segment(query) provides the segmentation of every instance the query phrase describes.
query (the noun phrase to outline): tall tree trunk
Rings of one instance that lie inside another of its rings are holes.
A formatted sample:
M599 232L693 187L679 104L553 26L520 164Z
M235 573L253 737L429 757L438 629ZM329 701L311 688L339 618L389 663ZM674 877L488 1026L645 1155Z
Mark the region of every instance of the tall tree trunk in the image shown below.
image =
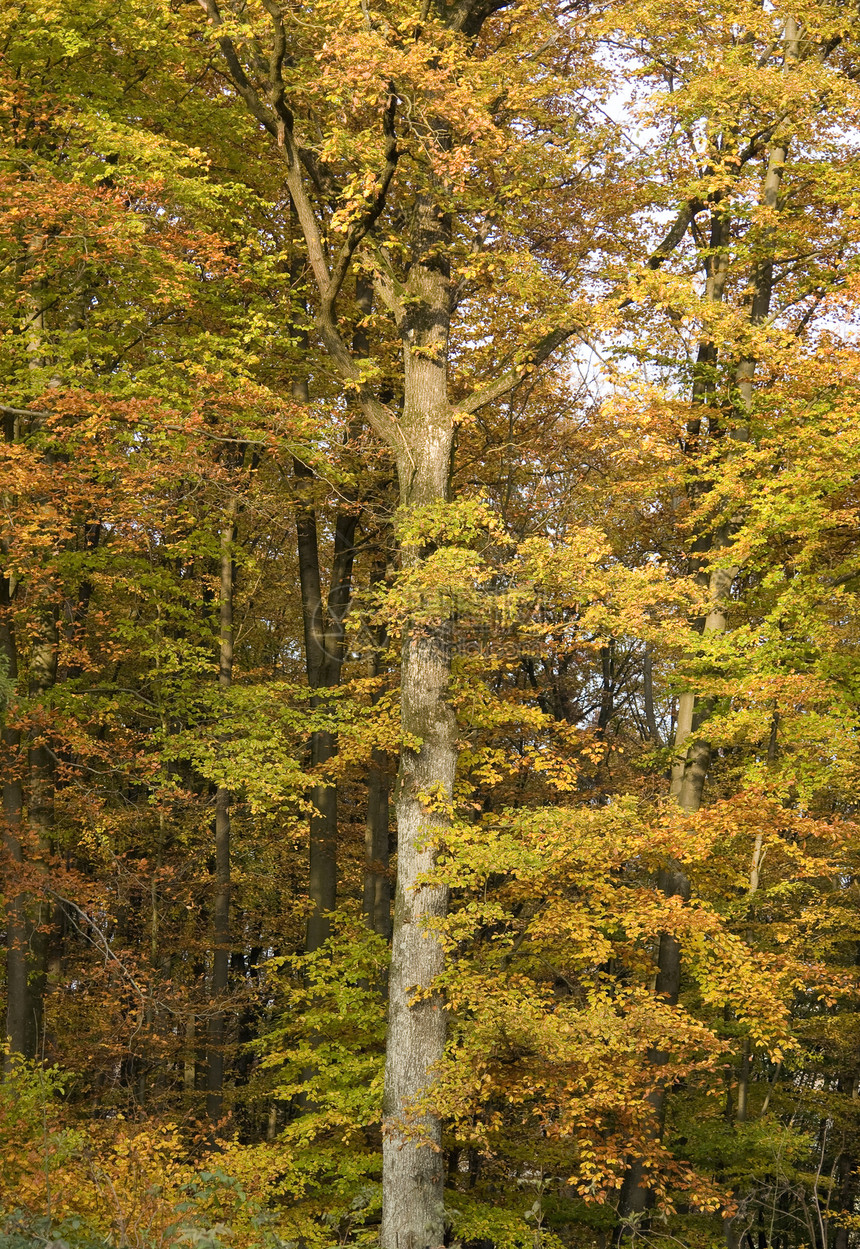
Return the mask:
M309 687L316 691L323 683L326 662L324 610L322 592L316 512L311 502L302 498L314 476L311 469L295 459L294 470L300 500L296 509L297 544L305 649L305 667ZM308 951L316 950L329 936L328 913L335 909L337 884L337 793L335 787L319 784L312 787L311 798L313 808L309 831L309 893L311 908L307 923L305 947ZM331 753L330 735L313 731L310 742L310 765L313 770L329 760ZM293 398L306 404L309 397L306 379L301 379L293 383ZM313 697L311 705L314 710L319 706L319 699Z
M34 865L41 875L47 872L47 860L53 849L55 815L54 806L55 793L54 758L45 740L48 720L44 717L42 727L32 732L28 750L28 780L27 811ZM50 607L39 612L39 631L32 645L29 662L29 695L43 703L55 686L58 666L58 637L56 616ZM41 1031L44 997L47 980L49 940L54 917L54 905L44 894L34 906L34 922L30 940L30 996L37 1033Z
M208 1033L207 1116L211 1122L217 1122L222 1116L223 1106L225 1018L223 1003L229 986L231 865L230 848L230 792L226 786L218 785L215 802L215 882L213 940L213 963L211 991L215 1009L209 1020ZM232 499L227 509L221 532L219 609L220 640L219 647L219 686L222 691L228 690L232 682L234 641L233 610L237 501Z
M375 747L371 754L368 783L367 811L365 833L365 867L363 897L363 911L367 925L372 931L387 939L391 937L392 927L389 867L390 788L388 777L388 753Z
M695 694L686 690L680 697L675 747L687 746L684 754L677 758L673 771L671 792L684 810L697 811L701 805L704 783L710 767L711 747L707 740L696 736L696 721L704 719L704 715L697 712ZM769 314L773 287L773 227L763 231L753 269L749 310L749 324L751 329L761 324ZM726 607L730 590L739 569L730 565L712 569L709 584L709 610L703 625L703 633L725 632L727 625ZM770 213L776 213L788 149L788 138L772 141L762 188L761 203ZM743 421L747 421L751 410L756 359L747 354L738 364L735 379L738 411ZM794 19L788 18L785 29L786 57L793 60L798 56L798 28ZM749 436L745 422L732 431L733 438L743 441ZM729 534L722 532L707 544L712 549L726 544Z
M345 650L345 616L350 602L358 513L357 507L347 508L336 515L331 577L327 599L323 599L316 511L309 503L299 504L296 517L307 679L311 689L335 688L339 683ZM330 913L335 910L337 895L338 792L335 784L321 782L313 787L311 797L314 810L310 822L309 871L310 912L306 932L306 948L309 952L319 948L330 935ZM310 765L317 771L337 755L337 735L324 729L313 732L310 745ZM356 283L356 304L362 318L371 312L372 286L360 279ZM366 330L359 324L353 335L353 351L360 356L367 355L368 345ZM295 460L294 470L297 480L307 485L314 475L308 467ZM305 404L309 397L305 379L293 384L293 398ZM323 707L323 699L313 699L312 708Z
M670 791L684 810L698 810L710 756L710 747L697 751L695 741L681 754L677 753L692 736L696 719L696 701L693 691L684 691L680 694L675 734L676 757L672 769ZM713 396L716 353L712 342L705 340L699 346L691 395L692 416L687 424L685 448L689 455L698 451L702 422L698 412ZM705 260L705 300L714 304L722 301L728 274L727 244L729 237L728 221L716 207L712 212L708 254ZM651 1205L652 1195L641 1160L634 1160L626 1173L619 1199L620 1222L616 1235L617 1240L623 1239L630 1221L641 1219ZM677 1005L681 980L681 948L676 936L663 932L659 941L654 991L672 1006ZM658 1074L668 1061L668 1053L656 1047L649 1052L649 1065L654 1073L654 1084L646 1100L652 1112L652 1136L662 1135L665 1110L666 1089ZM685 873L675 863L659 871L657 885L663 895L690 898L690 885ZM693 558L700 561L711 545L710 535L703 535L696 541ZM689 492L695 500L705 487L694 480Z
M403 749L396 791L398 862L389 993L389 1026L386 1051L384 1114L384 1207L381 1245L386 1249L406 1245L427 1249L443 1243L443 1177L440 1121L432 1112L412 1113L431 1081L433 1069L443 1056L446 1028L444 1004L432 987L443 968L442 945L426 928L427 921L444 919L447 907L447 888L419 882L434 866L436 845L449 826L456 760L456 727L447 699L450 676L450 639L446 624L431 629L419 625L404 636L402 667L402 723L404 735L421 741L420 749Z
M616 670L615 657L615 639L611 638L607 645L602 647L600 652L602 676L602 683L600 705L597 728L598 734L604 736L614 714Z
M856 1205L860 1181L853 1149L843 1150L839 1158L837 1172L838 1178L837 1182L838 1202L841 1214L849 1219L855 1218ZM850 1249L850 1224L840 1223L835 1226L832 1243L832 1249Z
M705 718L707 711L696 698L692 691L684 691L680 697L675 739L676 761L673 767L670 792L684 811L695 812L701 807L705 782L710 768L712 750L710 743L696 732L699 721ZM712 572L708 582L710 607L703 623L703 636L713 633L724 633L727 627L726 605L731 587L738 570L733 567L717 567Z
M363 903L363 911L366 923L371 930L386 938L391 937L391 893L389 870L390 787L388 774L389 757L387 752L375 747L371 753L369 773L365 838L365 861ZM374 630L371 667L374 678L380 675L382 663L381 656L386 643L386 629L381 625ZM371 586L382 584L385 576L384 556L375 562L371 574ZM374 706L381 696L381 691L375 691L373 697Z
M20 773L21 731L8 725L8 705L18 677L18 656L12 615L14 587L9 575L0 577L0 652L2 656L4 693L2 744L4 777L2 790L3 847L8 875L6 890L6 962L7 1004L5 1028L9 1055L34 1056L36 1048L35 1016L31 1006L28 978L28 958L30 934L26 900L21 883L13 878L23 865L21 830L23 807L23 788ZM17 419L6 416L6 442L14 442L17 434ZM8 556L8 544L4 536L0 548L4 557ZM11 511L11 499L3 498L4 506Z
M18 771L21 765L21 733L4 722L2 733L4 780L2 791L3 848L6 859L7 882L4 890L6 898L6 980L7 1004L5 1028L9 1054L30 1058L35 1056L38 1036L37 1009L32 1000L28 972L32 925L27 898L21 882L14 875L22 870L24 859L22 844L23 786ZM17 655L11 615L9 579L3 576L0 586L2 590L2 618L0 628L4 665L3 678L10 692L17 678Z
M345 616L351 594L357 512L340 512L336 518L332 569L328 598L324 604L322 595L316 515L312 507L304 505L297 510L297 531L305 642L306 669L309 686L314 690L332 688L339 684L345 645ZM313 952L330 936L330 914L336 906L338 809L336 785L321 780L312 789L311 797L314 810L310 820L309 893L312 907L307 926L306 949ZM336 735L328 730L317 730L311 734L310 763L313 769L320 769L335 756L337 751ZM311 477L310 469L296 463L296 475L299 479ZM323 698L315 697L311 705L315 710L324 706Z
M3 787L4 849L10 861L24 873L28 864L37 868L40 854L47 851L53 822L53 773L51 757L40 733L30 735L26 750L26 773L22 733L4 723L2 736L7 772ZM17 881L9 892L7 904L7 1034L10 1051L32 1059L37 1051L46 975L47 935L42 929L41 905ZM57 638L55 614L43 604L38 607L29 665L29 695L38 700L55 684L57 667ZM45 366L46 327L43 307L46 292L44 280L38 280L25 294L26 318L23 329L34 388L42 389L40 375ZM18 678L18 655L12 613L14 590L11 578L2 577L2 647L8 698ZM29 241L21 271L25 273L38 263L48 240L38 235ZM7 414L5 436L8 443L20 438L19 418ZM28 781L27 806L28 836L24 835L23 820L25 796L24 773ZM9 498L3 499L7 510L14 510L14 501ZM1 551L5 557L10 551L4 538ZM32 839L35 855L24 852ZM52 376L47 385L56 387L60 380Z
M680 945L674 936L665 932L661 934L658 955L658 969L653 992L672 1005L676 1005L679 997L681 968ZM636 1159L627 1171L619 1199L619 1210L623 1218L628 1220L642 1217L649 1208L651 1194L642 1163ZM654 1085L646 1100L652 1112L653 1135L658 1136L662 1134L665 1113L666 1089L658 1074L669 1062L669 1052L655 1047L648 1054L649 1065L656 1076ZM690 895L690 884L683 872L664 869L659 873L658 886L666 896L676 895L688 899Z
M374 747L371 752L367 786L367 807L365 829L365 856L363 898L363 912L368 928L387 939L391 938L391 888L389 876L390 787L389 774L390 759L387 752ZM373 562L370 575L370 589L380 586L385 581L386 563L384 548L387 528L379 523L376 536L381 546ZM374 628L371 664L371 675L378 678L382 670L382 655L387 642L387 629L381 624ZM356 280L356 300L359 311L365 319L372 312L373 287L359 276ZM358 359L370 355L370 343L364 323L358 323L353 336L353 350ZM381 697L381 690L375 690L371 700L374 706Z
M389 1024L386 1049L384 1108L382 1249L433 1249L444 1242L443 1164L440 1120L430 1107L418 1107L444 1054L446 1027L445 1005L433 986L443 967L443 948L426 925L446 917L447 887L422 880L434 865L438 843L449 828L457 755L457 725L448 699L451 670L451 622L432 618L405 622L402 645L401 716L403 736L422 744L403 748L395 796L398 854L389 997ZM418 201L410 287L415 303L404 351L404 409L401 424L404 444L396 455L402 508L412 513L447 498L454 423L447 396L448 272L438 257L446 256L451 228L450 220L428 197ZM410 544L401 548L406 573L420 564L428 552Z
M48 930L52 908L12 877L7 893L7 1010L6 1031L10 1052L29 1058L35 1057L38 1047L47 970ZM24 828L24 788L20 774L25 765L21 732L6 725L1 733L6 773L2 798L4 850L12 870L44 872L44 857L50 853L53 824L54 780L50 751L38 733L32 736L26 752L26 769L28 778L26 835ZM52 689L56 675L56 631L52 617L34 646L31 661L30 695L37 698ZM8 578L3 578L3 622L0 626L6 680L11 684L17 679L17 656L12 622Z
M651 644L647 642L643 659L643 707L644 719L650 741L659 747L663 745L662 739L657 725L654 706L653 681L653 662Z

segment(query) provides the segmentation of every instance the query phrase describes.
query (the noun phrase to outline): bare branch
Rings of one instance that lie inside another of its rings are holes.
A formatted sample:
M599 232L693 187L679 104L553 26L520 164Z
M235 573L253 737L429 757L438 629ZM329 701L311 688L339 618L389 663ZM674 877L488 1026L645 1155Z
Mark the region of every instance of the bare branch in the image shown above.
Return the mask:
M682 206L668 232L646 262L645 267L653 271L658 269L668 257L680 244L698 212L702 211L706 207L700 200L688 200ZM623 309L632 305L635 301L631 296L620 302L619 308Z
M683 239L695 215L703 210L705 206L700 200L688 200L682 207L669 230L647 261L646 267L652 270L658 269L664 261L679 245Z
M55 414L49 412L21 409L0 404L0 413L15 417L19 417L41 419L46 419Z
M470 396L456 404L456 412L464 414L471 414L506 394L513 389L530 373L544 362L563 344L579 332L580 326L561 326L547 334L527 350L524 361L509 370L494 382L474 390Z

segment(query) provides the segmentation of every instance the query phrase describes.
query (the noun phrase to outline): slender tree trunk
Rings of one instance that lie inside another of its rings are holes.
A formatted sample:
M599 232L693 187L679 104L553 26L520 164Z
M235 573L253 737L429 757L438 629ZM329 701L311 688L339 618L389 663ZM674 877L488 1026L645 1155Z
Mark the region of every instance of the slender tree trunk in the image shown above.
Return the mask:
M694 733L697 712L694 692L684 691L679 701L678 726L676 734L676 749L686 745L685 754L677 759L673 771L671 792L684 810L695 811L700 808L705 780L710 767L711 745ZM772 227L764 232L752 278L749 319L751 329L761 324L769 314L773 287L773 231ZM725 632L727 625L726 607L730 590L739 569L730 565L712 569L709 585L709 610L704 622L703 633ZM770 150L761 195L762 205L773 214L779 209L779 196L788 150L788 139L774 140ZM745 419L751 411L756 360L749 354L738 363L735 380L739 410ZM796 59L798 52L798 31L795 19L787 19L785 32L787 57ZM745 441L749 435L746 426L742 425L732 432L734 439ZM717 547L726 544L727 534L718 535Z
M55 814L55 792L54 759L44 738L47 728L46 718L42 728L32 736L28 750L28 820L33 848L33 864L41 874L47 873L47 860L53 849ZM31 697L44 701L56 685L58 665L58 641L57 622L53 610L48 608L40 613L40 629L31 651L29 665ZM36 905L31 943L31 996L37 1030L41 1031L44 999L47 982L48 957L55 907L44 894Z
M310 794L314 810L310 823L309 871L309 893L311 909L307 924L305 949L309 952L316 950L327 940L331 932L330 916L336 907L338 866L337 845L338 813L338 798L336 785L320 783L314 786ZM318 731L311 736L311 767L316 768L323 766L333 758L336 752L330 732Z
M406 622L402 645L401 714L403 735L422 744L403 748L395 796L398 843L398 858L389 995L389 1023L386 1051L384 1108L382 1249L435 1249L444 1242L443 1162L440 1119L431 1107L421 1105L444 1053L446 1030L445 1005L433 986L443 967L443 948L427 925L446 917L447 887L422 880L434 865L437 846L448 830L457 756L456 720L448 700L451 666L450 621L430 618ZM427 198L418 202L410 286L415 301L410 333L404 344L404 409L401 425L405 445L397 452L401 507L411 512L447 499L454 425L447 397L448 275L442 261L450 239L451 221ZM406 573L421 563L427 552L409 545L401 549Z
M315 509L307 503L297 508L297 535L307 674L310 689L334 688L339 684L345 649L345 616L350 602L358 511L357 506L339 512L336 518L331 578L327 600L323 600L318 531ZM330 914L336 907L337 889L338 792L335 784L321 782L313 787L311 796L314 812L310 819L309 888L311 907L306 933L306 948L309 952L319 948L330 935ZM313 732L310 745L311 768L320 769L337 755L337 735L325 729ZM372 287L358 279L355 298L362 317L371 312ZM353 349L361 357L368 352L367 334L362 325L354 332ZM312 471L297 460L293 466L297 480L306 484L314 477ZM308 402L307 381L294 382L293 397L300 402ZM313 700L312 707L323 707L322 699Z
M309 893L311 908L306 931L306 950L316 950L328 937L330 928L328 914L335 908L337 885L337 792L334 786L316 784L311 793L313 808L309 831ZM310 501L302 500L296 508L297 543L304 633L306 674L309 686L313 691L323 686L326 663L324 607L322 593L316 512ZM310 766L314 770L329 761L332 755L331 734L317 731L312 733L310 743ZM301 494L313 480L313 472L296 459L293 470ZM307 382L302 380L293 384L293 397L302 403L308 400ZM315 709L321 704L315 697L310 705Z
M675 739L676 761L673 767L670 792L684 811L695 812L701 807L705 782L710 768L712 748L710 742L696 733L697 724L706 714L692 691L684 691L680 697ZM738 570L733 567L718 567L712 571L709 581L709 610L703 624L703 635L725 632L727 627L726 606L731 586Z
M654 987L655 994L662 997L671 1005L676 1005L679 999L681 975L680 944L674 936L665 932L661 934L658 955L658 970ZM651 1194L641 1161L636 1160L631 1165L625 1177L620 1196L619 1209L625 1219L640 1218L649 1209ZM655 1047L648 1054L649 1065L656 1074L655 1083L647 1099L653 1115L653 1133L656 1137L662 1134L665 1112L666 1088L659 1078L659 1071L669 1062L669 1052ZM688 900L690 894L689 882L684 874L678 870L664 869L659 873L658 886L666 896L680 896Z
M7 1009L6 1030L10 1053L32 1058L37 1053L46 973L47 937L40 929L40 905L18 880L7 893ZM25 753L21 731L6 724L4 707L3 745L6 771L3 786L3 844L9 863L23 875L33 856L25 852L31 829L40 852L45 850L53 820L53 779L50 755L44 742L31 736ZM52 612L40 610L29 667L29 694L37 699L55 683L57 656L56 624ZM24 329L31 373L36 387L41 387L38 377L45 364L44 282L39 280L25 296L27 315ZM12 616L14 589L11 578L3 576L0 594L2 649L8 698L18 678L18 653ZM23 272L38 262L47 242L42 235L29 241ZM5 439L11 443L20 438L19 418L6 417ZM24 832L24 774L27 779L27 837ZM10 552L5 537L0 545L4 557ZM14 509L13 499L4 498L6 510ZM48 384L56 387L58 380L54 378Z
M645 723L649 735L650 741L659 746L663 744L656 720L654 705L653 682L653 662L651 644L647 643L643 660L643 706Z
M218 785L215 802L215 884L211 994L215 1007L208 1026L207 1116L212 1123L222 1118L223 1107L225 1016L223 1004L229 986L231 868L230 845L231 825L229 788ZM222 691L228 690L232 682L234 637L233 622L234 574L234 553L237 506L234 498L228 507L221 533L219 612L220 617L219 686Z
M698 810L710 759L710 746L693 739L698 716L694 691L683 691L679 698L675 735L676 756L672 768L670 792L684 810ZM697 412L713 395L716 354L712 343L703 340L699 347L691 397L693 415L687 425L686 449L691 455L697 451L701 434L701 419ZM709 254L706 259L705 301L718 303L722 300L728 275L727 243L729 234L728 224L722 214L715 210L712 215ZM651 1205L652 1195L642 1163L635 1159L627 1171L619 1198L620 1223L616 1235L617 1241L623 1239L628 1221L642 1218ZM659 941L655 992L673 1006L677 1004L681 980L681 947L676 937L663 932ZM690 884L684 872L675 864L659 872L658 887L665 896L690 897ZM658 1137L662 1132L665 1109L666 1090L657 1073L652 1090L646 1099L653 1113L651 1134ZM649 1064L656 1073L668 1062L668 1053L656 1048L649 1052ZM711 545L710 535L703 535L696 543L697 556L703 555ZM704 623L705 629L717 627L717 609L713 609ZM695 499L704 487L694 481L690 491Z
M22 871L24 858L22 844L23 785L17 771L20 766L21 735L19 731L4 724L2 735L3 762L5 777L2 790L3 845L8 875L5 889L6 901L6 989L7 993L6 1032L9 1054L30 1058L35 1057L38 1035L37 1010L31 998L28 970L32 928L27 898L21 882L14 875ZM10 618L9 581L2 578L3 616L0 626L5 680L11 686L17 678L17 657L13 630Z
M601 736L605 734L614 713L616 672L615 671L615 641L613 637L606 646L602 647L600 652L602 676L602 684L600 706L597 729Z
M3 727L0 741L2 745L4 777L2 791L3 847L8 875L6 889L6 974L7 1004L5 1028L9 1054L33 1057L36 1051L37 1032L28 979L28 961L30 942L30 925L27 902L22 883L14 878L24 865L21 832L23 809L23 787L19 769L21 765L21 733L8 724L8 705L18 677L18 654L12 617L14 588L9 576L0 577L0 657L4 687ZM17 434L16 422L7 416L6 442L14 442ZM9 552L5 537L0 548L5 557ZM11 509L12 501L6 497L3 504Z
M10 987L8 1028L11 1050L33 1058L38 1048L47 975L49 935L54 909L45 897L37 898L22 892L12 902L10 942L15 946L7 971L15 986L14 994ZM54 819L54 760L45 738L48 718L43 715L43 723L28 731L26 749L26 791L18 776L5 783L3 800L7 846L11 858L26 869L43 876L52 847ZM28 692L39 711L56 683L58 666L58 634L55 610L43 601L36 605L28 665ZM10 681L17 681L18 665L9 579L3 578L3 604L5 613L3 648ZM3 735L11 761L17 754L20 768L24 768L24 742L18 730L6 728ZM31 352L42 342L43 323L40 318L30 340ZM22 821L23 804L26 799L26 835ZM35 592L44 594L44 588L37 585ZM38 362L35 354L32 359L34 369Z
M390 800L388 774L388 754L374 747L371 756L368 783L368 804L365 839L365 870L363 900L363 910L368 927L374 932L387 939L391 937L392 927L391 906L391 889L389 877L389 846Z
M838 1179L839 1203L843 1214L853 1218L855 1214L858 1191L858 1174L852 1150L846 1151L839 1157ZM833 1249L850 1249L850 1227L843 1223L835 1227L833 1239Z
M10 1052L29 1058L35 1057L38 1047L47 970L48 930L52 908L36 899L21 881L11 880L7 895L7 1010L6 1031ZM37 733L31 740L25 756L28 779L27 829L24 833L24 786L16 771L24 766L21 732L6 725L1 734L7 772L2 797L4 851L13 871L44 870L44 857L49 853L53 824L53 770L50 752ZM42 696L50 690L56 677L56 630L46 626L46 634L37 639L31 659L31 696ZM17 677L17 657L10 611L8 579L3 579L4 620L1 627L6 680L13 683ZM25 853L25 842L32 845L32 853Z
M345 645L344 619L351 595L357 512L341 512L336 519L331 580L327 602L323 603L320 575L316 518L312 508L304 507L299 510L297 520L307 674L311 689L333 688L339 684ZM306 948L309 952L320 947L330 934L330 914L336 906L338 809L336 784L321 782L314 786L311 795L314 811L310 822L309 891L312 907L307 926ZM318 770L337 754L337 736L328 730L317 730L312 734L310 746L311 767ZM312 701L313 708L324 706L321 697Z
M365 839L365 859L363 911L367 925L371 930L386 938L391 937L391 891L389 871L390 788L388 775L389 757L386 751L374 747L371 753L369 774ZM375 632L371 665L373 676L379 676L381 669L381 654L386 642L386 630L381 625ZM375 563L371 576L371 585L381 584L385 574L384 559ZM373 694L374 706L382 695L378 691Z
M194 1013L190 1011L185 1018L183 1060L183 1091L189 1096L194 1093L196 1086L196 1019Z

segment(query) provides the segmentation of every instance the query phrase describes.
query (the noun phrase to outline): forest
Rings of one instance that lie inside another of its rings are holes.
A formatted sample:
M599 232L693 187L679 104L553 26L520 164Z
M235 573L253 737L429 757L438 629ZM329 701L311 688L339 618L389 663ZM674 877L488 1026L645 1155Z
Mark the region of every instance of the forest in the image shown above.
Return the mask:
M0 1085L0 1249L443 1249L859 1249L860 1218L860 3L848 0L0 0L0 730L3 1052Z

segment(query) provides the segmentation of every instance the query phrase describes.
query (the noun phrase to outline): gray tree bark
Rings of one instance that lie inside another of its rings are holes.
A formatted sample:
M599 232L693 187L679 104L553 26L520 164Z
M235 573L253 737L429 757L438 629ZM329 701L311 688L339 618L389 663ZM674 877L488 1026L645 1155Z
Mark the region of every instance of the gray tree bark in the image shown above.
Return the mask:
M420 1106L444 1053L446 1026L445 1006L434 985L443 967L443 947L427 926L447 915L447 887L422 880L434 865L438 844L449 828L457 754L456 721L448 700L451 667L450 622L431 618L406 621L402 642L401 713L403 735L422 744L403 748L395 794L398 854L389 997L383 1118L383 1213L381 1237L382 1249L433 1249L444 1242L444 1178L440 1120L431 1108ZM401 505L410 512L448 498L454 418L447 392L449 315L448 272L443 260L450 243L451 221L428 196L417 202L409 282L412 309L404 338L404 380L403 445L396 452ZM426 558L427 552L410 545L401 548L406 573Z

